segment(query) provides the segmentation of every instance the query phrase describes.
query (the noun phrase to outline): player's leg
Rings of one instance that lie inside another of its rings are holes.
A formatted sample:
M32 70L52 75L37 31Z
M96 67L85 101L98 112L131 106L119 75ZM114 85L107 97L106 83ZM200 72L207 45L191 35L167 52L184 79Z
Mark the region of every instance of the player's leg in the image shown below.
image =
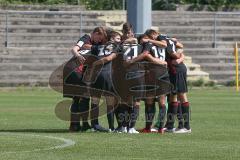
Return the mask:
M107 132L108 130L100 125L98 119L99 115L99 111L100 95L99 97L93 96L95 97L91 97L91 110L90 114L91 122L91 126L93 131Z
M190 105L187 98L187 93L181 93L180 92L179 97L181 101L181 104L182 110L184 121L184 128L189 132L191 132L190 121Z
M105 99L106 97L107 111L107 117L108 121L109 129L110 132L114 131L115 127L114 129L114 110L116 105L116 101L114 97L110 96L106 96Z
M80 97L75 96L74 98L73 96L72 103L70 110L71 111L70 120L70 125L69 130L73 132L75 131L79 131L81 130L80 121L80 116L79 103Z
M167 130L165 131L172 132L174 131L174 123L177 115L178 103L177 99L177 95L172 93L170 96L170 100L168 106L167 121L167 126L166 124Z
M90 98L87 98L83 97L82 99L81 97L79 104L81 116L83 124L82 125L82 131L87 131L85 130L91 129L91 127L88 122L89 116L89 108Z
M127 104L121 103L119 105L118 103L116 117L118 122L118 126L115 131L119 133L127 133L127 128L129 124L129 114L128 109L129 111L129 106Z
M181 129L180 128L180 133L186 133L191 132L190 125L189 120L190 122L190 118L189 103L187 97L187 91L188 93L187 84L187 70L185 66L178 74L177 72L177 79L178 91L177 89L178 95L178 99L179 99L181 103L182 115L184 122L183 127L185 128Z
M139 115L140 101L141 100L136 100L138 101L134 102L133 107L128 108L130 109L129 115L130 121L128 133L139 133L135 128L136 122Z
M151 128L154 118L156 110L155 105L154 99L152 98L147 98L145 101L145 127L141 132L147 133L151 132Z
M166 102L166 97L165 95L161 95L159 98L159 103L158 101L159 109L159 114L158 119L159 123L158 132L163 134L164 132L163 127L164 129L164 125L166 113L166 107L165 102L166 104L165 100Z

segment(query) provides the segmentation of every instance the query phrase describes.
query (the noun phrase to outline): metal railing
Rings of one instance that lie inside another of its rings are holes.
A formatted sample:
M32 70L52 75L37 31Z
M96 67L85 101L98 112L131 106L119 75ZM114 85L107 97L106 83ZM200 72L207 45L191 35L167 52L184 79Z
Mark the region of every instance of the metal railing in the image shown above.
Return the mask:
M240 13L238 12L216 12L214 15L214 24L213 39L213 48L217 48L217 44L218 40L217 39L218 35L217 30L220 26L221 28L221 26L217 24L219 17L219 16L224 15L239 15L239 19L240 17Z
M5 47L8 47L9 41L9 30L11 18L11 15L17 14L28 15L71 15L75 15L79 16L79 29L80 29L79 33L80 37L83 33L83 28L84 18L87 14L89 16L93 15L97 15L101 16L105 14L114 14L118 15L123 14L126 16L126 12L120 12L116 11L112 12L104 11L3 11L5 12L1 12L1 14L5 14L5 43ZM218 29L222 26L218 24L220 18L223 18L219 16L230 15L239 15L239 19L240 17L240 13L238 12L217 12L214 14L213 12L213 37L212 41L213 45L213 48L217 48L218 38L219 33L218 30Z
M102 15L102 13L97 11L5 11L5 42L5 47L8 47L9 41L9 32L11 19L9 18L13 15L21 14L22 15L72 15L79 16L79 27L80 31L79 35L81 36L83 33L83 28L84 16L89 16L94 15L98 16ZM4 15L4 12L2 12L3 13Z

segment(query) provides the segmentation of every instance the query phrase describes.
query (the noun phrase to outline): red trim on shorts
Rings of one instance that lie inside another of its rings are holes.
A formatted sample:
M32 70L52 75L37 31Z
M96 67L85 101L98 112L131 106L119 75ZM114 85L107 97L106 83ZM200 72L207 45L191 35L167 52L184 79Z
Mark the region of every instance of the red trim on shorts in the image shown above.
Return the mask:
M174 107L178 107L178 102L173 102L170 104Z
M189 107L189 102L186 102L182 103L182 106L185 107Z

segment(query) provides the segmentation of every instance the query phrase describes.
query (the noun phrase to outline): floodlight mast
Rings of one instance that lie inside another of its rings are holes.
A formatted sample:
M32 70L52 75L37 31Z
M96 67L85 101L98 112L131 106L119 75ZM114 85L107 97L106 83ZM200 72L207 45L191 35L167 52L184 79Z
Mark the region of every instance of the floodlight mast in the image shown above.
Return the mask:
M152 1L150 0L127 0L127 21L130 22L133 26L134 31L136 34L140 34L145 32L145 30L151 28L152 24Z

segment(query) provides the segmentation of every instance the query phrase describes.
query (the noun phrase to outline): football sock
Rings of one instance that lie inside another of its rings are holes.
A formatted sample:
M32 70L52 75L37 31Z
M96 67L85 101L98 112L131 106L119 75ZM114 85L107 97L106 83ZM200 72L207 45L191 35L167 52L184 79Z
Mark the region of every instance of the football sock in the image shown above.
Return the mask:
M159 105L159 117L158 115L159 120L158 118L159 123L159 127L157 128L162 129L164 126L164 122L166 114L166 106L164 105Z
M132 108L130 108L130 127L128 128L134 128L136 124L137 119L139 115L139 106L137 105Z
M153 122L154 117L156 110L155 103L149 104L145 103L145 115L146 127L144 128L149 129L151 129L151 126Z
M99 108L97 104L91 104L91 110L90 114L91 120L91 126L94 127L94 126L99 124L98 120L99 112Z
M87 125L88 124L89 112L89 103L90 99L88 98L82 98L79 103L80 111L81 114L80 114L82 118L83 124L83 125Z
M114 130L114 114L113 107L111 106L107 106L107 111L108 109L107 113L107 117L108 121L109 129Z
M184 122L184 128L189 129L190 129L190 112L189 107L190 109L189 105L190 107L189 102L184 102L183 104L182 102L182 107Z
M181 129L183 128L183 119L182 108L180 103L178 103L177 117L178 121L178 128Z
M70 122L71 120L71 125L80 125L80 121L79 106L79 99L81 98L77 97L73 97L73 99L72 104L70 109L71 113L71 117Z
M168 120L168 126L166 126L170 129L173 129L174 128L174 124L176 117L178 106L178 102L172 102L171 104L170 102L169 108L169 112L167 116Z

